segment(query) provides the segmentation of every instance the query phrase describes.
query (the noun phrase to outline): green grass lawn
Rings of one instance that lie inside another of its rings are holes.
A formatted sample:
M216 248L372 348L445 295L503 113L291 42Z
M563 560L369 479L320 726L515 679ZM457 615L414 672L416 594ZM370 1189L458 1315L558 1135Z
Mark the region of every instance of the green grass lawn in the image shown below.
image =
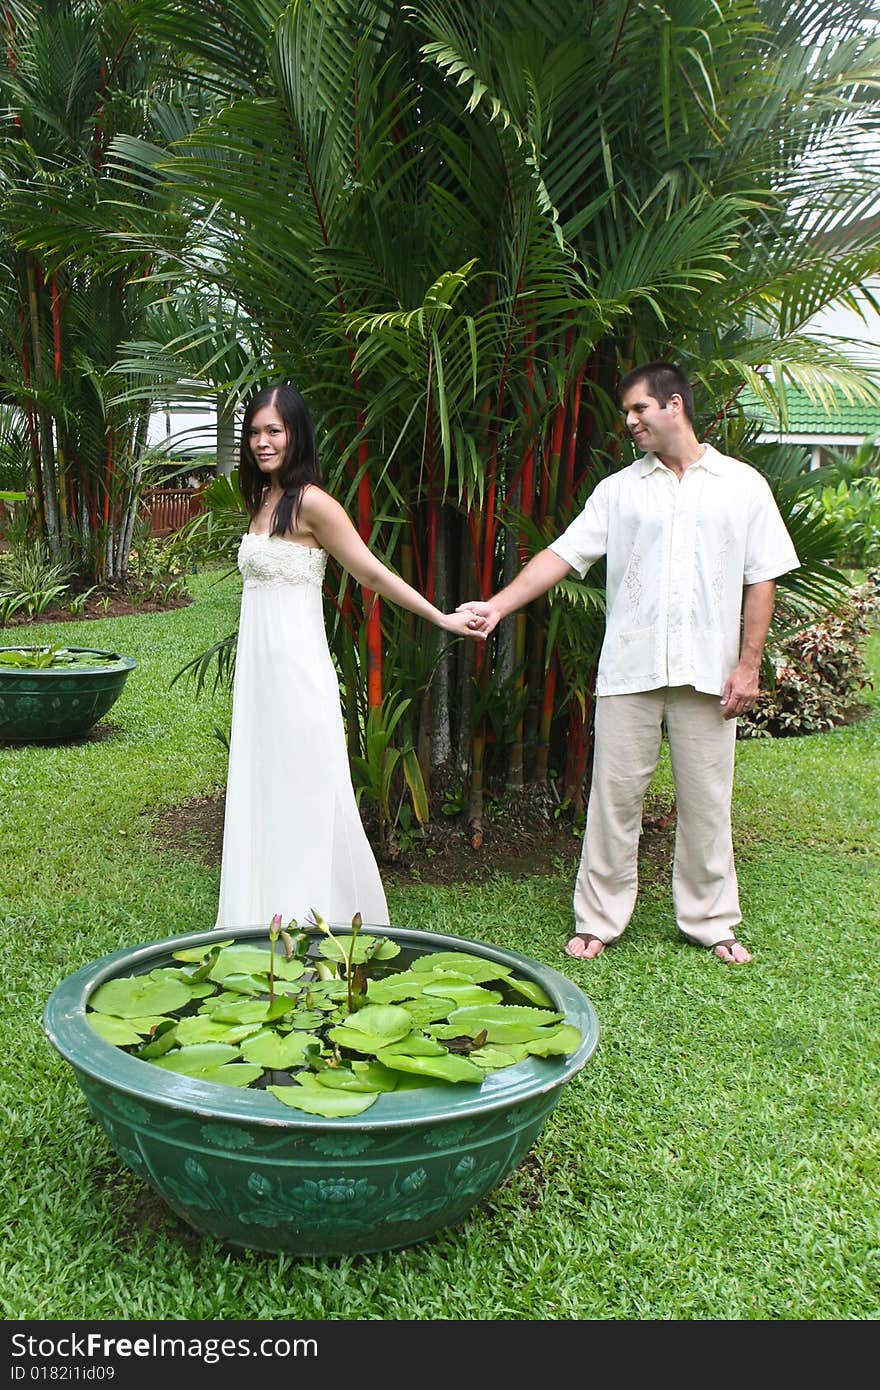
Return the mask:
M227 757L213 727L226 721L228 697L196 696L190 684L168 685L183 662L236 625L239 584L195 576L193 606L165 613L38 629L39 640L116 648L139 662L98 737L67 746L0 749L0 895L6 953L2 1046L3 1164L0 1186L0 1311L6 1319L518 1319L874 1319L880 1314L877 949L880 890L880 697L874 693L869 718L829 734L802 739L742 741L738 746L735 829L746 941L756 957L749 967L729 968L677 936L665 871L645 871L637 914L621 943L590 964L570 961L561 950L570 929L572 883L562 873L454 887L392 886L388 896L394 925L445 930L515 948L571 975L594 1001L602 1034L594 1058L569 1086L525 1164L457 1227L404 1251L327 1261L232 1251L185 1228L117 1158L87 1110L70 1068L51 1048L40 1026L44 1002L57 981L108 950L213 925L219 876L190 849L159 849L150 828L160 811L222 787ZM669 792L669 768L663 760L652 790ZM880 640L870 644L871 670L880 672Z

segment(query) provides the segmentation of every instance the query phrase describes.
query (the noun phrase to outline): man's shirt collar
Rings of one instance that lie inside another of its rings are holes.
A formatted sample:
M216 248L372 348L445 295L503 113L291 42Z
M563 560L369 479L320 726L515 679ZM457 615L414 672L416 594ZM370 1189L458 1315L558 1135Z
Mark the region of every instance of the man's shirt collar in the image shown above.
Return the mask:
M719 476L723 471L723 458L713 446L706 444L702 455L690 467L701 467ZM655 454L649 452L637 460L640 477L646 477L658 469L665 466Z

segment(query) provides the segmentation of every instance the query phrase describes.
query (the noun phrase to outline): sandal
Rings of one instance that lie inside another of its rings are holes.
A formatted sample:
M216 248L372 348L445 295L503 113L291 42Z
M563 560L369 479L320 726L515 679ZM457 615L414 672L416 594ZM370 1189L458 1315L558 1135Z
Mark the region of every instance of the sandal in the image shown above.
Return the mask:
M752 961L752 956L743 945L734 938L730 938L716 943L710 948L715 956L726 964L744 964ZM744 954L738 956L735 952L736 948Z
M594 959L604 951L606 945L600 938L588 933L576 933L566 944L564 949L566 954L577 960L587 960ZM581 950L572 950L573 944L583 942L585 948ZM589 949L594 943L597 949Z

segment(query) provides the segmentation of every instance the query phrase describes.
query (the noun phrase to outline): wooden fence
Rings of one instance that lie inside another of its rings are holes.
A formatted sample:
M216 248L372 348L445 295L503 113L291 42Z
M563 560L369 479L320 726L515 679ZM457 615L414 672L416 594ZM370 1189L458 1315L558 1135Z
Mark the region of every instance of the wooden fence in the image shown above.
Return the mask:
M202 496L203 488L173 488L147 487L142 490L139 505L139 514L149 525L149 535L159 537L165 537L177 531L182 525L200 512L203 506ZM0 540L5 540L6 531L12 512L0 499Z
M160 537L169 536L202 510L202 488L176 488L146 487L141 491L140 506L140 515L149 523L150 535Z

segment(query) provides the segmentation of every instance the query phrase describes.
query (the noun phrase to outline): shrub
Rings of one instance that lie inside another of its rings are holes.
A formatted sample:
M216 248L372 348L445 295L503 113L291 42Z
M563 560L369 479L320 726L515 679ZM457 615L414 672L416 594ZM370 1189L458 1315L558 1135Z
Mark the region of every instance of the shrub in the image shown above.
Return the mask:
M821 621L799 629L767 647L767 658L773 674L769 689L763 691L751 713L738 721L739 737L795 736L825 731L848 721L862 704L865 690L873 686L864 661L864 643L880 614L880 570L875 570ZM778 615L785 619L785 605L780 605Z
M53 560L45 546L40 543L15 542L0 558L0 626L6 625L19 610L30 620L42 613L69 590L72 570L70 565Z
M160 539L143 534L138 537L131 550L128 575L130 596L133 602L143 601L148 598L155 598L165 603L184 593L186 588L185 559L173 536L169 539Z
M824 487L820 500L823 513L838 524L842 538L841 563L850 566L864 567L880 564L880 478L868 476L838 482L834 487Z

